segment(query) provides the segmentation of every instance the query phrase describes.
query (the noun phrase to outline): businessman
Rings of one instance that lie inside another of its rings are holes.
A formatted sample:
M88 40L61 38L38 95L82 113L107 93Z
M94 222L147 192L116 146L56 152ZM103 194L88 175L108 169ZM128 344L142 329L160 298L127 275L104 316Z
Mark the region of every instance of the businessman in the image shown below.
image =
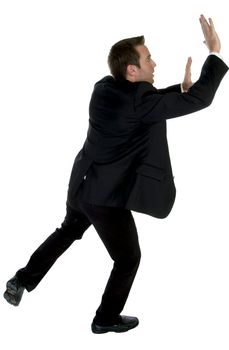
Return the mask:
M193 85L191 81L191 58L188 59L183 83L164 89L157 90L153 85L155 64L145 43L143 36L125 39L112 46L108 58L111 76L107 76L95 84L90 103L89 114L89 126L86 141L74 161L68 189L66 216L61 226L34 252L26 266L18 270L15 276L8 281L4 297L12 305L19 305L25 288L29 293L35 288L58 258L75 240L79 240L90 225L94 227L114 262L111 273L91 326L93 332L99 334L109 332L125 332L137 326L139 321L136 317L125 316L121 315L137 271L141 255L137 232L131 210L150 215L159 218L165 218L171 211L175 198L175 188L166 135L166 120L192 113L207 107L211 104L218 87L228 68L220 57L221 44L212 20L201 15L199 19L209 54L203 65L199 79Z

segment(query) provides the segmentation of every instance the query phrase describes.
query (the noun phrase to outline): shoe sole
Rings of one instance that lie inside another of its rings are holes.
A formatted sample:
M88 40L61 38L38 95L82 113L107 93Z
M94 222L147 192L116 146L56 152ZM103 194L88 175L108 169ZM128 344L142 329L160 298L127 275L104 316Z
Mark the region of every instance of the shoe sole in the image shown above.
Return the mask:
M94 334L102 334L110 332L121 333L126 332L132 329L133 329L138 326L139 322L136 322L135 324L127 326L122 326L122 328L118 326L104 327L96 325L97 326L92 325L91 329Z

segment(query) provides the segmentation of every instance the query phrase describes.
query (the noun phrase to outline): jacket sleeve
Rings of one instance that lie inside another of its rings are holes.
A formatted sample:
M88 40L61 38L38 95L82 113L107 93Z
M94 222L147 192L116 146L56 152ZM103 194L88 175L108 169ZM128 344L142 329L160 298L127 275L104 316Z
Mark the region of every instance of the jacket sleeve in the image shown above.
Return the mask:
M186 93L170 92L162 94L157 90L152 88L151 84L143 81L139 86L137 94L136 93L135 104L136 112L138 117L143 123L150 124L160 120L174 118L192 113L207 107L210 105L221 82L228 69L227 65L219 58L217 56L209 55L204 64L201 71L200 77Z

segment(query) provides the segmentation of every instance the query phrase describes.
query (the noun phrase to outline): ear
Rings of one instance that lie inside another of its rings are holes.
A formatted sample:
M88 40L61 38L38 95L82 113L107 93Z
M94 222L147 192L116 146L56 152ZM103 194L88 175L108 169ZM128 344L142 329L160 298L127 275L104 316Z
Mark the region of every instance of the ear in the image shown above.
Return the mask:
M131 77L134 77L136 75L137 71L137 67L134 65L129 64L127 67L127 72L126 70L127 74L128 75Z

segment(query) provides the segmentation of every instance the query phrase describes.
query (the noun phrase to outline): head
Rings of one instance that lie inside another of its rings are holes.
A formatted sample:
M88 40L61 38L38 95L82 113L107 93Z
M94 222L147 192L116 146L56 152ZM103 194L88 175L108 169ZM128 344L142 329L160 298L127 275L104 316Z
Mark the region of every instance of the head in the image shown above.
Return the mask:
M144 81L150 82L152 84L154 81L153 77L154 69L156 65L152 59L150 53L148 49L145 45L145 41L144 36L140 36L122 40L113 45L110 51L108 58L108 63L111 73L116 80L125 79L131 81L131 82Z

